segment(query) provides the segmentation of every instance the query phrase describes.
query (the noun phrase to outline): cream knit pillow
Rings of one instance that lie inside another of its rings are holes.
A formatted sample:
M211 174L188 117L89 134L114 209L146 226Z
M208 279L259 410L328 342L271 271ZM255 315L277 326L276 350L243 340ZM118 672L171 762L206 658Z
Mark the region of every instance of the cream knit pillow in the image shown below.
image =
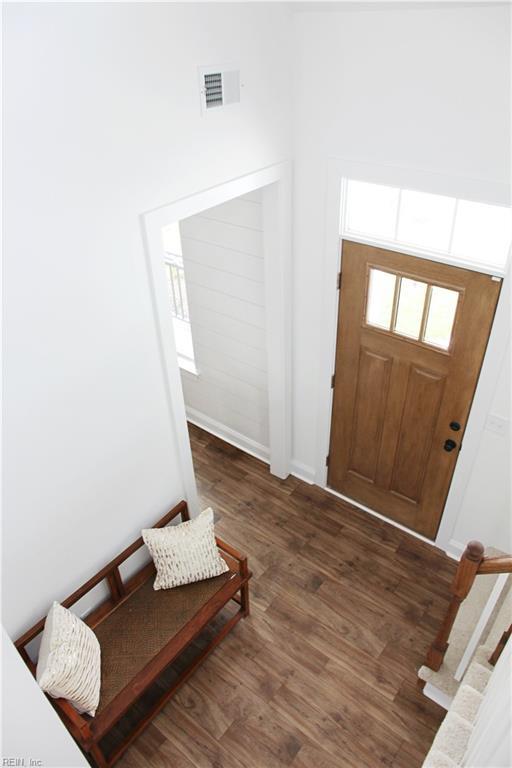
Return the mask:
M210 578L230 570L220 555L216 544L214 532L214 518L212 509L208 508L194 519L175 526L142 530L142 537L153 559L157 572L154 586L155 590L172 588L177 586Z
M100 645L93 631L81 619L55 601L47 616L42 637L36 673L37 681L42 689L54 698L66 698L79 711L94 716L100 697L101 676Z

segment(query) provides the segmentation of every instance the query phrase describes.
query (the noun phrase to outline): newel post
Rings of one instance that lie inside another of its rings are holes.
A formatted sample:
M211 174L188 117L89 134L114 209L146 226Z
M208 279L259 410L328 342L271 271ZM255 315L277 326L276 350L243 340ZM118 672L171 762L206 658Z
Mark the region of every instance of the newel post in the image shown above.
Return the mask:
M428 650L425 665L438 672L449 644L448 640L461 603L467 596L472 586L483 558L484 552L484 546L478 541L470 541L467 546L461 558L451 587L452 597L447 613L435 639Z

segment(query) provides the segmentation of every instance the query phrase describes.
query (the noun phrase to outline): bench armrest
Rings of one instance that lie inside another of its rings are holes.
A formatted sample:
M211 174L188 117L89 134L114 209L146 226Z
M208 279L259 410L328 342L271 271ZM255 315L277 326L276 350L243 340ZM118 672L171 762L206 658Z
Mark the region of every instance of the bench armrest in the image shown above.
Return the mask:
M222 554L227 556L226 560L229 566L231 567L229 560L234 561L236 571L244 578L248 577L249 573L248 569L247 556L240 554L235 548L228 544L218 537L215 537L217 545Z

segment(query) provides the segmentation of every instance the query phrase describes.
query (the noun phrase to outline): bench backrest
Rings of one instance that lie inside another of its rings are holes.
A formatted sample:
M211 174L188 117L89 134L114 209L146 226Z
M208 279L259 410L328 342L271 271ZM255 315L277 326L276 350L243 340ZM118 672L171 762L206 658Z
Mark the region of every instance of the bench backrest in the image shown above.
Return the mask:
M122 579L119 567L124 562L143 546L143 540L141 536L131 544L90 579L64 600L60 604L68 609L104 580L108 583L110 596L90 612L83 620L93 628L104 618L108 615L156 571L152 560L140 569L126 581ZM13 643L31 670L35 673L35 666L25 647L43 631L46 618L45 616ZM187 503L182 500L152 527L164 527L180 514L183 522L190 519Z

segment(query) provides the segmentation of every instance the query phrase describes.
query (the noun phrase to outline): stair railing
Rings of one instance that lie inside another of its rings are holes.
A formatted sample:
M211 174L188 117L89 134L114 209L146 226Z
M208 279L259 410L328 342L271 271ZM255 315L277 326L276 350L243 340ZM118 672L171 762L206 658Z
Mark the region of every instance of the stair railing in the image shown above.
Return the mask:
M440 669L449 644L448 640L461 604L469 593L477 575L486 574L512 573L512 556L484 557L484 547L479 541L470 541L467 546L459 562L451 587L452 597L445 617L436 637L429 648L426 656L425 665L436 672Z

